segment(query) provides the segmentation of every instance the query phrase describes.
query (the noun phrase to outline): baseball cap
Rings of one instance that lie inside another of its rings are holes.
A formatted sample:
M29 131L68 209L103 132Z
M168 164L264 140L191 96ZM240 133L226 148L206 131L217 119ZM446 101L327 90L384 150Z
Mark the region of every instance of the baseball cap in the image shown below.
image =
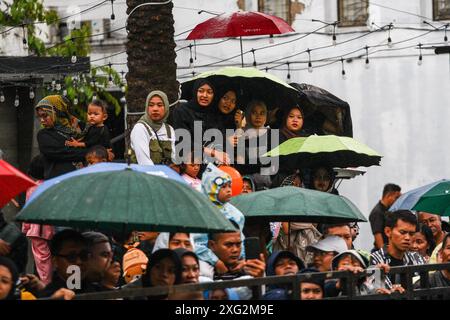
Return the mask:
M338 253L338 254L348 250L346 243L341 237L330 235L314 244L307 246L307 251L311 251L318 250L326 252L334 252Z

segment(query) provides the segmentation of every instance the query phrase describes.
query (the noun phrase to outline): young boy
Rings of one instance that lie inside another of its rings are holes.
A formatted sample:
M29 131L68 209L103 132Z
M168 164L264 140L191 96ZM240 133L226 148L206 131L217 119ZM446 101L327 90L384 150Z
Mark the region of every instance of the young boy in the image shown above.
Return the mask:
M102 162L107 162L108 160L108 152L106 148L100 145L94 145L94 146L90 148L85 157L88 166Z
M104 125L104 121L108 118L107 107L105 102L101 100L94 100L88 105L87 116L87 122L86 126L82 132L83 138L78 140L74 139L66 141L66 146L88 148L92 147L96 145L100 145L110 150L111 146L109 132L108 128Z
M241 241L244 241L244 235L242 231L244 227L245 219L244 215L239 210L229 203L231 196L231 177L226 173L219 169L211 163L210 163L203 174L202 181L202 192L208 196L210 201L223 213L226 218L236 223L239 227L241 234ZM195 248L195 252L199 258L201 260L215 267L216 273L225 273L234 270L229 270L225 265L208 247L208 234L197 234L194 236ZM242 246L241 257L245 257L244 247Z

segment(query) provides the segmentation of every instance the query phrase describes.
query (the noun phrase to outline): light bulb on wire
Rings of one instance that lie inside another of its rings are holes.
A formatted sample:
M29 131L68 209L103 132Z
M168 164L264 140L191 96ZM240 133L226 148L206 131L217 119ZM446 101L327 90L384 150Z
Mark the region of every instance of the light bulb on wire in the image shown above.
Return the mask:
M313 72L313 68L311 60L311 55L310 53L311 51L308 47L307 51L308 55L308 72L311 73Z
M421 66L422 64L422 58L423 60L422 55L422 44L420 43L418 44L419 48L419 57L417 63L418 66Z
M332 42L333 46L336 46L337 42L336 39L337 41L336 32L335 34L336 27L336 23L337 22L333 23L333 27Z
M20 103L19 98L19 96L17 91L16 89L16 93L14 102L14 106L17 107L18 107Z
M269 37L269 44L273 44L274 42L274 38L272 33Z
M369 61L368 52L369 47L367 45L365 48L366 52L365 67L367 69L371 68L370 67Z
M97 94L95 91L92 97L92 100L97 100Z
M108 80L108 84L110 87L114 86L114 84L113 79L111 75L109 75Z
M345 80L347 79L346 73L344 67L344 60L342 57L341 60L342 69L341 71L342 79Z
M389 25L388 33L387 46L390 48L392 48L394 45L390 35L390 32L393 27L393 25L391 22Z
M78 99L76 96L73 101L74 106L75 105L78 105Z
M121 87L121 90L124 94L126 91L126 86L123 84Z
M0 103L3 103L5 101L5 97L3 91L0 91Z
M33 92L33 87L30 87L29 96L30 99L34 99L35 95L34 90Z
M71 61L72 63L76 63L77 61L77 56L76 55L72 55L71 57Z
M62 96L67 96L67 89L64 89L62 94L64 95Z
M55 86L56 90L56 91L60 91L62 87L60 82L58 81Z

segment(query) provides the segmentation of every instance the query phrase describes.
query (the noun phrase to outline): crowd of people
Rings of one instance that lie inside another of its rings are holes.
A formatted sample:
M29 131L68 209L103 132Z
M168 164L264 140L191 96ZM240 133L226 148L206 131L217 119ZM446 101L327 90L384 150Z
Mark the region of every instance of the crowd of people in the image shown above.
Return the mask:
M149 230L137 230L123 235L102 230L83 230L26 223L22 224L22 233L13 244L1 238L5 222L0 219L0 299L71 299L77 294L83 293L195 283L336 271L349 271L359 275L355 290L358 295L404 293L405 288L401 278L389 273L390 267L450 262L450 242L447 225L438 214L401 210L390 212L389 208L401 194L401 188L394 184L386 184L381 199L370 214L369 218L374 237L374 247L371 253L355 248L355 240L359 233L358 223L324 224L275 221L252 228L240 211L230 203L233 181L230 175L220 169L220 165L234 166L243 177L242 193L249 193L271 188L290 186L337 194L334 169L319 164L313 168L297 168L290 162L280 157L279 170L266 174L262 173L264 153L287 140L316 133L314 127L334 134L340 131L323 119L319 124L309 125L300 105L269 110L263 101L251 100L244 111L238 108L237 90L232 88L218 89L205 78L194 83L193 98L170 109L167 94L156 89L147 95L144 114L131 130L130 137L131 154L129 161L144 165L166 165L177 171L190 187L204 194L235 227L235 232L205 234L199 233L160 233ZM40 154L31 161L28 174L38 183L85 166L114 160L108 129L103 123L108 117L106 103L97 99L88 105L86 124L71 115L69 101L62 96L46 96L34 108L43 128L37 134ZM300 297L293 297L292 286L270 285L263 288L263 299L318 299L345 295L347 288L340 279L322 280L310 278L300 281ZM137 299L247 300L255 298L250 287L231 288L132 298ZM430 273L429 282L431 287L450 287L450 269ZM193 139L199 123L201 130L215 129L223 133L223 141ZM236 148L244 140L244 153L240 163L234 163L226 145ZM26 273L27 237L31 246L35 273ZM246 238L259 238L259 252L246 252ZM387 275L382 281L375 275L366 274L366 269L381 268ZM192 143L187 153L179 153L177 146L187 138ZM274 144L270 136L279 128L279 141ZM184 129L190 136L178 136L179 129ZM78 281L72 277L76 269L81 273ZM200 156L195 151L196 147L201 149ZM27 197L33 192L33 188L28 190Z

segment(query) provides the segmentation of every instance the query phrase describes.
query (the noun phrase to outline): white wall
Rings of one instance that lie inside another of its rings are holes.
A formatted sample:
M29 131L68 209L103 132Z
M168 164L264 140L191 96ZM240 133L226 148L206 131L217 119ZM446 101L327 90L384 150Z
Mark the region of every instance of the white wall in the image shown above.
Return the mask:
M312 74L305 71L291 71L291 81L308 83L322 87L348 102L351 107L355 138L373 148L383 155L381 166L368 168L366 175L341 183L340 192L348 197L367 215L379 199L384 184L390 182L397 183L405 190L442 178L450 178L450 153L449 149L450 127L447 122L450 117L450 63L448 55L434 55L433 51L424 50L423 66L417 66L418 50L413 48L407 50L377 53L374 57L370 57L370 69L364 69L364 58L345 64L347 80L342 80L340 63L321 68L316 68ZM206 14L197 14L200 9L218 12L231 12L237 10L236 0L174 0L175 34L191 29L198 23L213 16ZM314 18L331 22L337 20L336 0L305 0L305 13L297 15L293 28L300 33L310 31L322 25L309 21ZM258 63L279 58L305 50L331 44L331 37L327 35L311 35L302 40L289 44L255 52ZM371 5L369 23L374 22L379 26L393 22L396 27L407 27L424 28L422 18ZM211 68L198 68L198 65L214 62L240 53L238 40L231 40L222 44L198 47L195 71L200 72ZM312 52L312 59L339 56L367 45L386 44L387 33L381 31L343 45ZM376 4L391 7L431 18L431 1L423 0L377 0ZM443 41L443 32L436 32L394 47L439 42ZM193 69L180 69L189 65L189 49L177 52L178 76L189 74ZM356 244L367 249L371 248L372 238L368 224L362 224L361 235ZM393 29L391 36L394 42L420 35L423 31ZM269 45L268 37L257 40L244 38L244 50ZM116 1L116 22L125 25L125 1ZM89 17L110 17L109 5L90 13ZM360 28L338 28L337 33L358 30L369 30L367 26ZM271 70L270 72L286 79L286 70ZM307 62L306 53L288 60ZM359 35L338 35L338 43ZM414 56L406 58L385 58L389 55L409 54ZM276 44L294 37L275 37ZM191 41L177 41L178 48L188 45ZM126 62L126 54L113 59L118 62ZM251 54L247 54L244 61L250 65L253 61ZM216 42L221 39L197 41L197 44ZM63 2L46 0L45 4L60 4ZM227 63L241 64L238 57ZM175 38L184 40L188 32ZM76 3L93 3L87 0ZM290 65L296 69L300 65Z

